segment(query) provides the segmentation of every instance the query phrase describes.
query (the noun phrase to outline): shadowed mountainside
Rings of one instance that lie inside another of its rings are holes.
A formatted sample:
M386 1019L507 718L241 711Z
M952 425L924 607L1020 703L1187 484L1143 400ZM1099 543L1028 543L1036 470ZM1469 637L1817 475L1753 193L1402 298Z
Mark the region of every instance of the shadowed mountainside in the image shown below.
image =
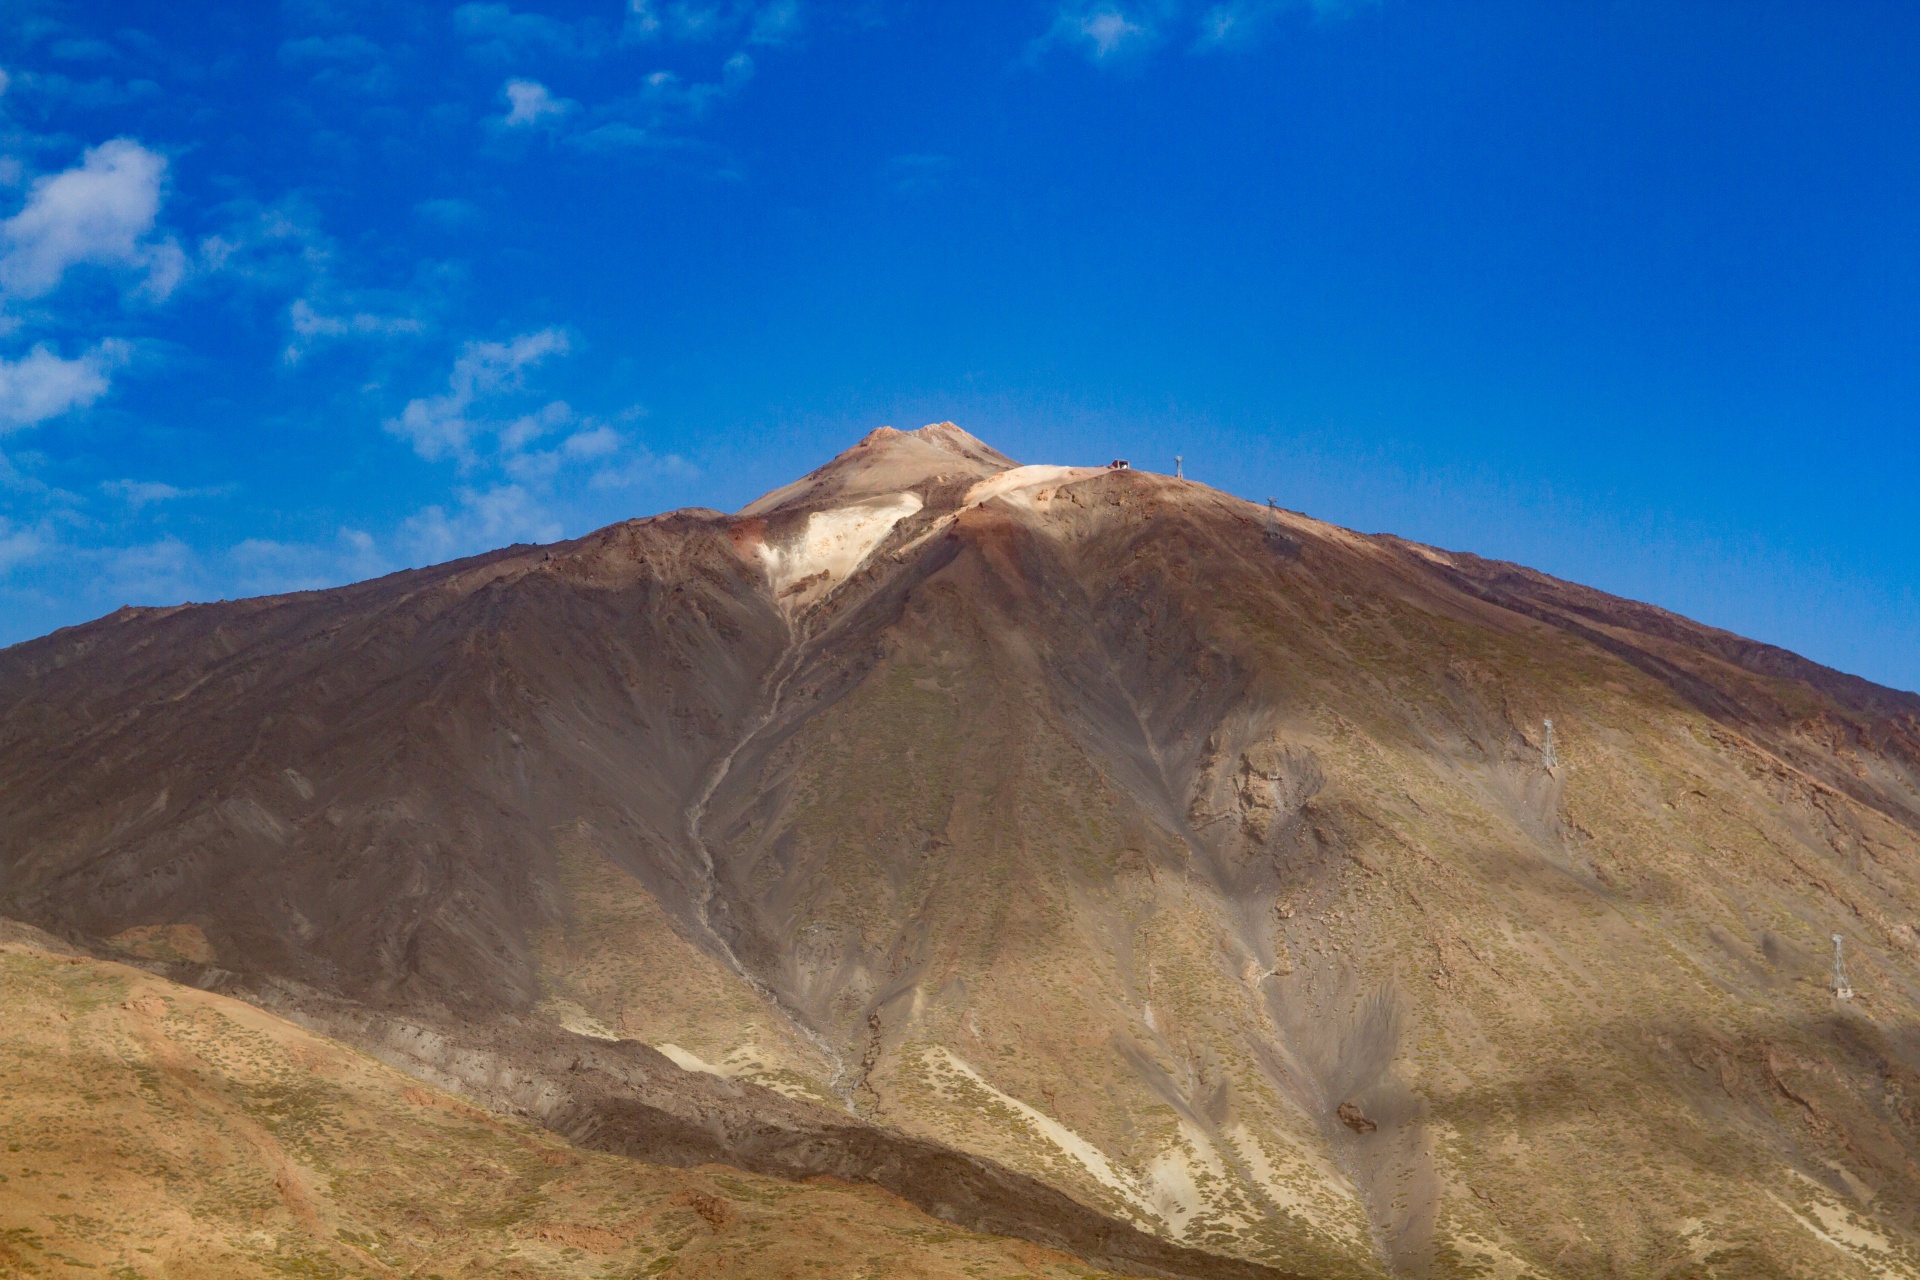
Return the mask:
M958 1221L1171 1273L1213 1265L1165 1245L1325 1276L1920 1275L1920 701L1681 618L1514 567L1266 512L1196 483L1106 468L1021 467L950 425L881 432L735 516L689 510L330 591L168 610L130 610L0 652L0 912L250 998L438 1081L596 1144L641 1155L705 1124L699 1159L871 1179ZM1844 938L1857 999L1834 1001L1825 980L1833 933ZM938 1197L973 1176L986 1188L1045 1183L1061 1201L986 1190L960 1205ZM1544 766L1541 722L1552 719L1559 766Z

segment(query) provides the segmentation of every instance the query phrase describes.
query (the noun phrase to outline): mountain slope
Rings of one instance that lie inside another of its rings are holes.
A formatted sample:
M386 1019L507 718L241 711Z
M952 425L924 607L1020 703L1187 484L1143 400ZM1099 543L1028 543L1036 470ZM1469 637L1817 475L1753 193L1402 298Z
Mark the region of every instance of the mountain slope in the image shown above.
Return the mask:
M1920 936L1920 702L1763 646L1525 570L1265 512L1200 485L1126 470L1019 466L947 424L911 434L885 431L735 517L691 510L330 592L171 610L131 610L0 653L0 912L122 947L307 1018L419 1070L535 1115L502 1077L581 1043L646 1042L715 1087L750 1083L1041 1179L1092 1210L1193 1248L1323 1275L1920 1275ZM1831 933L1844 937L1856 999L1833 1000L1825 980ZM547 1119L588 1134L612 1086Z
M499 1118L245 1004L73 954L0 924L0 996L8 1013L0 1035L0 1074L7 1096L6 1151L0 1155L0 1274L26 1277L104 1268L119 1276L400 1275L428 1269L443 1276L761 1276L804 1273L815 1260L832 1256L852 1274L907 1277L1091 1276L1071 1259L1031 1245L958 1231L872 1189L820 1180L805 1186L719 1168L672 1170L575 1149L532 1126Z

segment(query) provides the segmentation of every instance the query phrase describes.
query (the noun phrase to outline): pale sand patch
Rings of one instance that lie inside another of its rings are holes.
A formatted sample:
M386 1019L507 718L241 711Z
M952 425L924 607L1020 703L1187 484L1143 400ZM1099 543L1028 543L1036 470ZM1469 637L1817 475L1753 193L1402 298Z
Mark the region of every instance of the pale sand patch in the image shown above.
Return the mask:
M1817 1238L1864 1264L1876 1275L1895 1277L1899 1280L1920 1280L1920 1273L1899 1258L1901 1251L1886 1237L1864 1225L1857 1215L1827 1196L1824 1188L1796 1170L1789 1170L1790 1174L1810 1188L1811 1213L1815 1216L1811 1220L1770 1190L1765 1194L1799 1225Z
M934 1046L924 1051L924 1058L936 1087L940 1087L942 1071L960 1075L1001 1105L1016 1113L1039 1135L1083 1167L1094 1180L1145 1214L1160 1218L1151 1198L1114 1168L1108 1158L1099 1148L1056 1120L992 1085L971 1064L944 1046Z
M1461 1251L1474 1255L1487 1269L1479 1273L1491 1280L1533 1280L1538 1274L1526 1262L1498 1244L1471 1233L1458 1233L1451 1240Z
M810 513L799 538L778 546L764 544L759 548L776 600L791 614L823 598L854 573L899 521L919 511L924 504L919 496L910 492L880 496L846 507Z
M1685 1243L1690 1259L1697 1264L1703 1262L1724 1244L1713 1235L1710 1225L1704 1219L1684 1218L1678 1224L1679 1233Z
M825 1096L819 1088L797 1072L768 1064L756 1045L750 1044L731 1049L719 1063L711 1063L690 1050L669 1041L651 1046L684 1070L712 1075L724 1079L737 1079L760 1086L794 1099L819 1104Z
M572 1033L606 1041L620 1041L623 1037L597 1019L579 1003L564 998L550 996L540 1001L539 1012L557 1025Z
M1222 1212L1205 1188L1239 1182L1207 1135L1182 1120L1177 1140L1150 1162L1143 1178L1136 1179L1119 1170L1097 1146L1051 1117L993 1086L971 1064L943 1045L924 1050L924 1060L935 1085L949 1100L958 1101L943 1085L942 1071L960 1076L992 1100L1019 1116L1033 1132L1077 1163L1096 1181L1149 1219L1161 1223L1172 1237L1183 1240L1194 1220L1212 1210L1218 1224L1250 1231L1259 1225L1242 1214ZM1318 1188L1324 1201L1315 1204L1308 1195L1290 1186L1244 1124L1227 1136L1255 1172L1260 1191L1284 1211L1295 1213L1315 1228L1344 1242L1366 1243L1364 1218L1349 1186L1342 1186L1343 1195ZM1308 1164L1320 1182L1338 1178L1313 1161Z
M1288 1172L1283 1172L1259 1137L1243 1123L1223 1134L1250 1168L1261 1191L1280 1212L1301 1219L1311 1227L1346 1244L1369 1246L1365 1212L1350 1181L1312 1154L1289 1149Z
M1176 1238L1185 1238L1190 1222L1204 1207L1205 1199L1199 1185L1204 1177L1224 1178L1225 1170L1209 1141L1182 1121L1178 1141L1149 1163L1146 1176L1146 1193L1155 1211ZM1245 1222L1235 1219L1235 1225L1244 1226Z
M652 1047L684 1070L703 1073L725 1078L728 1073L680 1046L670 1043L661 1043Z

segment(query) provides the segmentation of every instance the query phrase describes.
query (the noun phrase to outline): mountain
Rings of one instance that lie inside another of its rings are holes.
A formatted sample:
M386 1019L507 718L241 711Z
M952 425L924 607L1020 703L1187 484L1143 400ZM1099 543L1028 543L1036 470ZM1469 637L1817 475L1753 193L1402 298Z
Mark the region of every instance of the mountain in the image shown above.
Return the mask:
M957 1231L873 1190L822 1179L806 1185L712 1168L684 1172L577 1149L534 1126L493 1115L244 1003L83 955L15 926L0 932L0 990L8 1015L0 1031L0 1072L8 1087L4 1194L0 1192L0 1274L26 1277L102 1269L115 1276L552 1276L660 1275L752 1278L805 1272L812 1261L833 1256L855 1273L961 1280L988 1273L1082 1280L1090 1274L1072 1259L1023 1243Z
M945 423L906 434L886 429L735 515L692 509L326 592L117 614L0 652L0 914L248 1001L585 1145L661 1161L873 1182L944 1218L1144 1274L1368 1276L1920 1276L1920 701L1757 643L1520 568L1269 511L1195 483L1127 469L1023 466ZM1830 990L1837 934L1854 995Z

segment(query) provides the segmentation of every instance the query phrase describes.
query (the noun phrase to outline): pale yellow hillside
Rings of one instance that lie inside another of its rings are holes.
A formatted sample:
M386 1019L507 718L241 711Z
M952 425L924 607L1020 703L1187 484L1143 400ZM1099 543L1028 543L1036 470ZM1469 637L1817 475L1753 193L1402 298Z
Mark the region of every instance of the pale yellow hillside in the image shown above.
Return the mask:
M821 1180L796 1185L716 1167L680 1171L573 1148L544 1131L470 1107L355 1051L234 1000L171 983L143 971L11 942L0 949L0 1276L227 1277L881 1277L1080 1277L1101 1274L1034 1245L958 1231L877 1190Z

